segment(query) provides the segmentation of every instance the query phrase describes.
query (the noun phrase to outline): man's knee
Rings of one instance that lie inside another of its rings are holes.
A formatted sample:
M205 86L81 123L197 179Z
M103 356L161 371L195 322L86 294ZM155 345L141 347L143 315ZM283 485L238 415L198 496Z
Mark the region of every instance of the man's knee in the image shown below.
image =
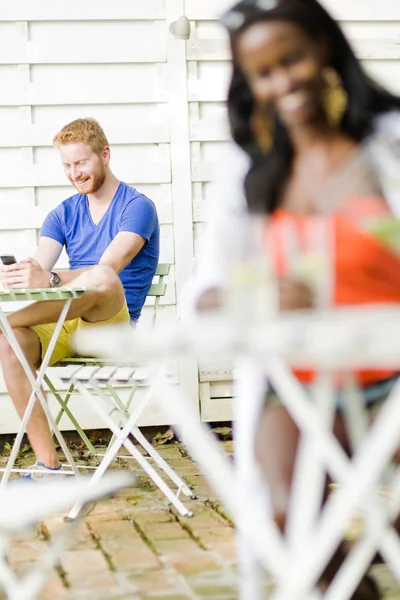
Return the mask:
M22 352L29 362L36 364L40 359L40 342L38 337L33 330L22 328L16 328L14 333ZM0 337L0 361L4 366L7 365L10 367L15 366L20 366L20 362L8 340L3 333Z
M98 291L104 293L109 291L112 289L119 288L123 289L119 278L114 269L106 265L97 265L88 272L88 285L96 287Z

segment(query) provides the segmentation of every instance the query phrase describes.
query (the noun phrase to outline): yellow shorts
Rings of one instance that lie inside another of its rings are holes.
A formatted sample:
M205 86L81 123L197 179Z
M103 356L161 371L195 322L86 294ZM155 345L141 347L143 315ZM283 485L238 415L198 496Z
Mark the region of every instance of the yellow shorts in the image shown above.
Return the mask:
M54 364L62 359L76 356L76 352L72 345L71 340L72 335L78 330L84 328L117 323L130 322L130 316L126 302L121 309L115 316L109 319L92 323L85 321L80 318L65 321L60 333L50 360L50 365ZM56 325L55 323L45 324L30 327L35 331L39 338L41 345L41 358L43 359L48 347Z

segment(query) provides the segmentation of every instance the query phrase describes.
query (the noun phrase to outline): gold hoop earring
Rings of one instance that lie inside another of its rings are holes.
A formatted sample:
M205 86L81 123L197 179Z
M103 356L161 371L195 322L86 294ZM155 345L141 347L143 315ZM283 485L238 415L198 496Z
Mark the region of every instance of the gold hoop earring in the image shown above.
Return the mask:
M348 96L344 88L341 80L336 71L332 68L325 68L323 72L323 78L325 82L325 86L322 93L322 105L329 124L336 129L341 123L348 104Z
M272 122L266 111L261 107L256 107L254 110L250 120L250 126L255 139L262 152L267 153L271 149L273 136L272 131Z

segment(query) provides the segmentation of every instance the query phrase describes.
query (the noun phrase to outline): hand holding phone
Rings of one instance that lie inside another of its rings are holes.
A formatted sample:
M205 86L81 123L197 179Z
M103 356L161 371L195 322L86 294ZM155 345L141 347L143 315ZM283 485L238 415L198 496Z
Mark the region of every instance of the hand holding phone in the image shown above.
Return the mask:
M30 257L19 262L16 259L14 255L0 255L0 264L4 265L0 269L0 278L5 289L15 289L44 288L49 287L49 281L51 274L42 268L38 261Z
M14 255L0 255L0 259L1 263L5 266L13 265L17 262ZM4 279L4 275L5 275L4 271L0 268L0 280L1 288L4 289L4 288L8 289L9 286L6 283Z

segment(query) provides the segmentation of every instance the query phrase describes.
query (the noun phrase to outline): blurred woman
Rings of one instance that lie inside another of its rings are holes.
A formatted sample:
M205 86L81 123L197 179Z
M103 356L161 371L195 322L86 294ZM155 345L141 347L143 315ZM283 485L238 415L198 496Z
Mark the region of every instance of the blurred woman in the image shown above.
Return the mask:
M374 208L390 214L379 180L365 158L363 144L379 125L380 118L400 108L400 99L371 80L366 74L337 23L316 0L242 0L224 15L223 22L230 35L233 69L228 98L228 111L233 139L248 156L249 164L244 186L248 209L252 212L267 215L272 233L288 223L300 238L305 218L312 220L315 216L351 212L346 203L363 208L370 199ZM367 261L373 260L369 245L378 243L347 217L334 222L337 250L335 258L336 282L333 304L365 304L371 302L400 302L400 260L384 246L380 246L380 263L390 259L394 276L382 283L370 279ZM270 393L257 435L256 452L269 485L275 518L282 532L285 528L299 431L289 413ZM277 267L280 278L280 309L296 309L312 307L316 301L311 288L304 280L297 280L290 276L290 270ZM376 405L387 397L397 379L397 372L360 372L358 379L368 405ZM380 598L375 582L365 575L354 595L354 600ZM344 552L341 546L320 578L322 586L332 579L343 560ZM334 431L346 448L348 442L339 412ZM312 381L312 374L298 373L299 378L306 383ZM283 255L285 250L277 248L277 253Z

